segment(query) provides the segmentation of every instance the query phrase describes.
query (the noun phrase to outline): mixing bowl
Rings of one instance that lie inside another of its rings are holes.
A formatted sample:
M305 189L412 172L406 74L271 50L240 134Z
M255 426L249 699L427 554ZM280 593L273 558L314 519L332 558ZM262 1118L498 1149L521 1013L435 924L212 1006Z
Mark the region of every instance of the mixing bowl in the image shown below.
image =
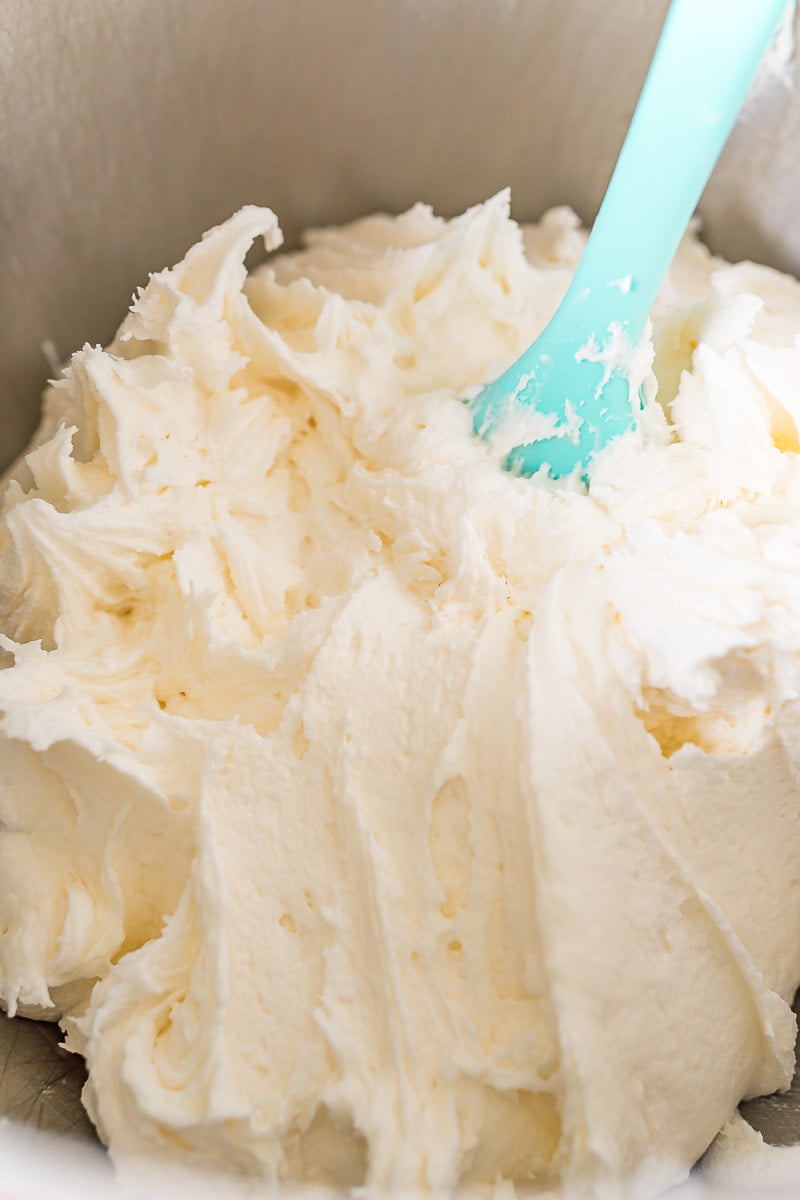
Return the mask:
M232 0L76 0L0 0L2 93L0 100L0 231L4 269L0 297L0 461L20 450L32 428L48 368L40 346L48 338L62 358L87 341L103 342L111 336L137 283L178 258L200 233L244 203L266 203L276 210L290 244L307 225L341 221L378 208L397 212L421 198L450 215L510 184L516 218L531 220L552 204L570 203L587 222L596 210L638 93L667 6L665 0L493 0ZM794 150L800 130L800 97L779 78L764 81L729 143L701 206L707 240L719 253L800 271L799 159Z
M4 267L0 291L0 468L21 451L35 424L40 392L53 366L85 342L102 343L110 337L147 272L174 263L200 234L244 203L269 204L277 213L290 245L308 225L338 222L378 209L397 212L422 198L448 216L510 184L517 219L535 219L551 204L570 203L588 223L595 213L637 96L668 3L660 0L325 0L0 0L0 234ZM733 260L747 257L800 273L800 98L779 50L760 78L700 206L705 237L712 249ZM47 1029L18 1021L0 1023L0 1114L90 1137L89 1125L78 1106L79 1064L61 1058ZM747 1113L772 1141L790 1142L800 1133L800 1116L789 1099L753 1102Z

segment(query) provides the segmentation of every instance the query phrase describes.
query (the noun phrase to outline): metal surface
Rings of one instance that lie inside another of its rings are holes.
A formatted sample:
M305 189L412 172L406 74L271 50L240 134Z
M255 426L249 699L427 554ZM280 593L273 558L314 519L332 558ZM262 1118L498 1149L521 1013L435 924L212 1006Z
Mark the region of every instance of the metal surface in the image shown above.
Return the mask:
M789 1091L744 1102L739 1109L745 1118L764 1138L769 1144L777 1146L793 1145L800 1142L800 1066L796 1065L794 1077ZM794 1003L794 1012L800 1016L800 991ZM800 1059L800 1034L796 1042L796 1057Z
M49 337L62 358L85 341L107 341L146 272L175 261L203 230L246 202L271 204L292 240L308 224L342 220L376 208L398 211L422 197L446 215L511 184L516 216L531 219L552 203L570 203L588 221L596 210L645 73L667 0L341 0L9 0L0 0L0 258L0 466L21 449L35 422L39 393L47 372L40 342ZM773 79L751 100L702 201L708 240L718 252L800 271L800 93ZM80 1105L81 1063L57 1050L55 1028L0 1018L0 1112L43 1127L93 1137ZM786 1143L800 1136L800 1080L788 1096L751 1102L744 1111L771 1142Z
M82 1106L80 1096L85 1077L83 1059L59 1048L60 1030L56 1025L17 1018L12 1020L0 1015L0 1114L38 1129L90 1138L95 1137L92 1125Z
M176 261L201 232L244 203L267 203L277 212L290 241L309 224L342 220L380 207L397 211L422 198L447 215L511 184L516 215L529 220L554 203L570 203L588 221L597 209L654 48L666 0L324 0L0 0L0 261L0 465L21 449L31 430L47 368L40 346L48 337L63 358L85 341L107 341L147 272ZM800 130L800 95L773 81L751 102L717 169L702 204L710 243L722 253L800 270L800 157L791 151Z

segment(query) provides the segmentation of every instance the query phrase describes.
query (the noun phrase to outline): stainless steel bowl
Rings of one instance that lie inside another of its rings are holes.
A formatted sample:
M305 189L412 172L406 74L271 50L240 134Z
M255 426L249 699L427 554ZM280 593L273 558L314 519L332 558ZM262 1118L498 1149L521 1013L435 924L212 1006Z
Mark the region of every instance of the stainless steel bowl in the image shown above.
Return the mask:
M666 0L285 0L0 0L0 232L3 268L0 290L0 468L22 449L36 422L39 395L49 370L41 345L48 340L62 359L84 342L108 341L136 287L153 270L176 261L201 232L247 202L268 204L276 210L290 243L309 225L341 221L379 208L397 212L421 198L450 215L510 184L517 218L533 219L552 203L570 203L587 222L595 213L654 47ZM800 274L800 94L773 70L751 99L700 206L707 240L713 249L733 259L750 257ZM0 1018L0 1113L89 1136L89 1126L79 1107L80 1064L59 1056L53 1031ZM772 1140L783 1143L800 1138L798 1104L793 1097L750 1103L747 1116Z
M244 203L268 203L278 214L290 242L308 225L344 220L374 209L400 210L422 197L449 215L511 184L517 218L532 219L553 203L571 203L588 222L596 210L639 90L667 3L658 0L271 0L0 0L0 231L3 271L0 287L0 465L21 449L32 429L48 367L40 345L48 338L63 358L83 343L109 340L137 283L178 258L199 234ZM800 95L774 79L752 100L707 191L701 209L710 246L730 258L748 257L800 272L800 155Z

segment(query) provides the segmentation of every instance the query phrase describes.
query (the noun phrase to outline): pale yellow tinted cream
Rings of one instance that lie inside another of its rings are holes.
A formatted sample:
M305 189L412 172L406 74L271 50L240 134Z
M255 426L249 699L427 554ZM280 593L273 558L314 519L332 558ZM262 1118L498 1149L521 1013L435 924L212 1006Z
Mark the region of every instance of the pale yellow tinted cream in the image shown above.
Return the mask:
M639 1176L653 1189L683 1175L743 1097L784 1086L792 1072L795 1023L788 1004L800 975L800 285L765 268L716 262L693 237L684 243L655 310L642 427L598 459L590 488L510 477L473 432L463 397L504 368L538 333L564 293L585 236L563 208L520 231L502 195L450 222L423 208L310 235L306 251L275 258L246 280L243 257L260 234L275 249L281 236L269 210L248 207L205 237L175 269L152 276L109 350L85 347L49 391L36 444L6 481L0 538L0 613L6 669L0 671L0 992L9 1011L60 1013L89 1066L88 1107L118 1161L138 1152L270 1177L437 1189L496 1178L594 1184Z

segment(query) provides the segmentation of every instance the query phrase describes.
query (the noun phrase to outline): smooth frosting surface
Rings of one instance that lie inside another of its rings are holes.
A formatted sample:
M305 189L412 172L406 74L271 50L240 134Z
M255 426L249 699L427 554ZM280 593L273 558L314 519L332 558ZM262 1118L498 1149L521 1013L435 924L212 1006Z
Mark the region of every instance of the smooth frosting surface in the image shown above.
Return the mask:
M447 222L425 207L310 234L304 251L275 257L247 279L243 259L256 237L279 246L278 222L268 209L245 208L146 285L108 350L85 346L47 394L40 433L6 481L0 527L0 778L0 995L7 1009L60 1015L90 1070L86 1104L117 1159L142 1153L268 1177L435 1189L502 1178L595 1185L635 1176L653 1190L684 1175L743 1097L785 1086L792 1074L795 1025L789 1002L800 975L800 284L761 266L723 264L688 237L656 305L642 427L597 459L590 488L508 476L472 430L463 396L507 366L543 327L565 290L585 237L566 208L521 231L510 218L505 193Z

